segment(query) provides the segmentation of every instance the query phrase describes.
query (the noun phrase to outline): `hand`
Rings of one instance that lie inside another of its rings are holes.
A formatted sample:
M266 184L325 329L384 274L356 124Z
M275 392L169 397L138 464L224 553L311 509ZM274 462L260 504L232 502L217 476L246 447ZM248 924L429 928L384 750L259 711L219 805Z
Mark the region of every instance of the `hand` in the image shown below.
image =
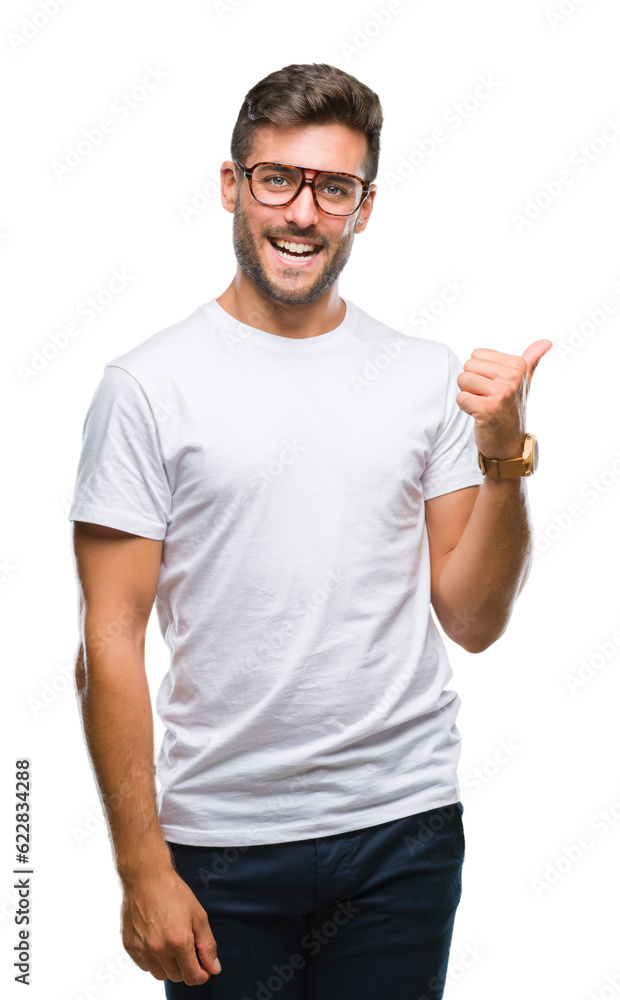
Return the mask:
M463 372L458 375L457 382L461 390L456 396L457 406L475 418L474 438L478 449L486 458L509 459L522 457L526 431L526 404L532 376L541 358L554 345L548 338L531 343L520 357L488 349L476 349L465 363Z
M216 966L216 942L210 928L207 913L189 887L172 867L155 873L151 872L124 884L124 895L122 907L122 930L123 946L135 963L142 969L149 972L158 980L171 979L174 983L183 981L188 985L204 984L212 974L221 971Z

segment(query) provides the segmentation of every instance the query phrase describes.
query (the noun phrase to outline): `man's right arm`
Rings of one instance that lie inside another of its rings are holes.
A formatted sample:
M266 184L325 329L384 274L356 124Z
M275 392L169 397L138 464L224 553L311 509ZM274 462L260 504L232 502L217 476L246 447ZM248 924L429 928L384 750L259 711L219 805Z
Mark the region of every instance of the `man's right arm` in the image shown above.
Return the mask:
M100 525L75 520L73 541L78 582L81 641L76 660L76 682L85 738L112 837L116 866L123 886L122 929L124 947L139 967L161 980L167 978L193 986L206 982L212 972L217 973L216 943L210 929L207 914L187 884L178 876L157 815L153 744L153 717L144 656L147 625L156 595L163 542Z

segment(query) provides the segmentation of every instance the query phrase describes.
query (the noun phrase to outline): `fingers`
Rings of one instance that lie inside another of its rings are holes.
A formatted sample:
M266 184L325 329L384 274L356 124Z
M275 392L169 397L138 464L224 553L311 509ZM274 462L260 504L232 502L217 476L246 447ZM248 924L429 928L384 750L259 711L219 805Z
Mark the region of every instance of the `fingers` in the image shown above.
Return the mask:
M460 373L457 379L457 384L462 390L481 395L495 395L502 394L507 398L513 395L515 391L514 386L504 380L495 378L491 379L482 375L468 371ZM500 391L500 386L505 387Z
M465 372L471 372L492 379L496 379L508 381L517 386L521 384L527 373L527 366L524 359L514 359L517 361L521 361L521 365L513 364L506 362L500 363L489 360L484 360L473 356L465 362L463 366Z
M183 941L172 932L168 935L151 933L143 942L123 943L127 953L144 972L150 972L155 979L170 979L175 983L186 982L188 986L197 986L207 981L210 973L200 967L195 951L193 937L186 936Z
M125 888L122 912L122 932L123 946L132 959L140 968L159 980L169 979L175 982L184 982L191 986L205 983L213 972L221 971L216 966L217 945L209 925L207 914L189 887L175 872L167 871L144 876ZM200 960L198 956L195 932L200 943Z
M478 348L472 351L471 360L495 364L499 366L517 369L517 370L524 378L527 373L527 362L522 356L512 355L494 350Z
M136 964L144 971L148 972L156 979L162 981L168 978L175 982L180 982L184 980L178 964L172 957L163 964L156 957L153 951L146 952L141 956L137 952L126 949Z
M178 938L170 937L149 938L142 944L135 944L131 947L126 947L126 951L138 966L158 980L170 979L175 982L184 982L188 985L197 985L206 983L211 973L200 966L194 946L193 937L182 942Z
M196 952L193 934L190 934L182 944L177 940L173 939L168 942L170 951L157 959L165 970L168 978L178 982L183 981L188 985L198 985L207 981L210 976L210 971L201 967Z

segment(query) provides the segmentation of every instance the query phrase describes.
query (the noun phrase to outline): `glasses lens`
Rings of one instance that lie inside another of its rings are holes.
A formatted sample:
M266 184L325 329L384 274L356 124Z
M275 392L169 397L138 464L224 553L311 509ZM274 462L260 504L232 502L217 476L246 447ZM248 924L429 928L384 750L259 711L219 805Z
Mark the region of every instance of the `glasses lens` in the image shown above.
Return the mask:
M281 167L271 164L264 164L254 169L252 186L254 195L262 203L275 206L286 204L296 193L302 181L301 171L295 168ZM362 196L362 183L357 179L336 174L320 173L315 176L315 188L319 205L327 212L344 215L350 214L357 208Z
M262 164L253 171L252 187L255 197L263 203L271 205L282 205L289 201L298 189L302 179L301 172L294 168L281 167L270 164Z
M334 174L322 173L316 176L315 187L319 205L327 212L344 215L352 213L357 207L361 199L363 190L361 182L355 178Z

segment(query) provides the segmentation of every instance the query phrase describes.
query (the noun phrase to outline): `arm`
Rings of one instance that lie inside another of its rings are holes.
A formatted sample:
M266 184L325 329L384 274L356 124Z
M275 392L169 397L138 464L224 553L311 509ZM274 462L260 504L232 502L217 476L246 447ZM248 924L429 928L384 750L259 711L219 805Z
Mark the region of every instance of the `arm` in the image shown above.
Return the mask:
M123 886L123 945L137 965L157 978L195 985L205 982L211 974L197 962L195 946L203 966L216 973L216 945L205 910L176 871L157 816L153 745L153 719L144 658L146 628L157 590L162 542L99 525L75 521L73 540L79 586L79 609L81 641L76 660L76 682L86 742L113 841L116 866Z
M528 505L526 481L522 479L496 480L485 477L484 485L468 487L430 499L424 503L431 564L431 600L441 626L448 636L469 652L481 652L498 639L506 629L515 602L525 583L531 567L533 552L531 519Z
M441 624L448 635L470 652L482 652L505 631L514 604L529 574L533 556L533 534L527 496L527 482L522 478L495 480L486 475L482 486L469 487L429 499L425 506L431 565L431 599ZM525 436L525 411L532 376L541 358L553 345L550 340L544 339L530 344L521 357L487 349L476 349L458 377L457 406L474 418L474 437L478 451L490 458L511 459L521 457Z

